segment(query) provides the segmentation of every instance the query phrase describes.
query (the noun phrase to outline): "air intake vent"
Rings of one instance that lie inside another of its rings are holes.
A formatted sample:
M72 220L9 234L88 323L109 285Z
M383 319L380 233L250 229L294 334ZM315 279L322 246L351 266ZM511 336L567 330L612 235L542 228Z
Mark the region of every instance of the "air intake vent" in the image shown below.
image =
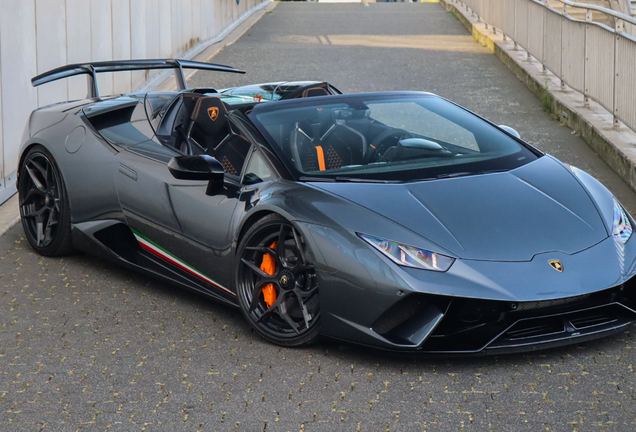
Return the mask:
M606 314L599 313L593 315L578 317L580 318L571 319L570 321L573 327L577 329L582 329L597 326L608 324L617 321L617 318L609 316Z
M566 331L563 322L560 318L548 318L539 320L535 319L527 321L523 321L519 322L515 325L503 335L503 339L513 340L517 340L560 333Z

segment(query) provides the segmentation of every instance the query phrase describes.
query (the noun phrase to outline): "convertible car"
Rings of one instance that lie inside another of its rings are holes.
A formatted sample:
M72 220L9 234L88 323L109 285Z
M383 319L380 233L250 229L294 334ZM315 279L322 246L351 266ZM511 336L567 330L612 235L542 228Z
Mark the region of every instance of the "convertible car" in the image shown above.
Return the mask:
M35 86L82 73L88 77L88 98L35 109L29 117L21 148L17 183L23 229L32 247L43 256L57 256L81 249L241 309L248 322L264 339L283 346L308 345L322 335L377 348L404 352L481 354L533 350L585 341L625 330L636 318L636 240L630 240L634 221L612 194L591 176L530 146L511 128L496 125L441 97L425 92L389 92L344 94L327 82L275 82L223 89L187 88L183 68L239 73L243 72L226 66L172 59L123 61L68 65L32 78ZM142 69L174 69L179 90L99 97L95 73Z

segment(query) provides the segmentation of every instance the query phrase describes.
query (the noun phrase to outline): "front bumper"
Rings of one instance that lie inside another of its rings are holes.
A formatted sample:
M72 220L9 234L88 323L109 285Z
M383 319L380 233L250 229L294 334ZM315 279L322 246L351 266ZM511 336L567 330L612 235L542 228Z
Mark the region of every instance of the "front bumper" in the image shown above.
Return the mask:
M539 254L529 262L496 262L459 260L445 273L408 269L393 264L347 231L304 226L318 263L323 333L330 337L388 350L447 354L482 354L537 350L599 338L626 329L636 318L635 242L627 242L622 261L618 259L612 237L584 251L571 255L555 252ZM560 259L566 269L562 274L547 264L552 259Z
M372 325L372 330L392 344L402 349L441 354L493 354L536 350L586 341L615 333L630 326L636 319L636 280L632 279L625 284L595 293L562 299L532 302L508 302L413 294L389 309ZM430 308L442 312L436 326L422 339L413 338L422 315L431 316ZM404 313L406 303L421 304L421 307L411 308L412 313L407 317Z

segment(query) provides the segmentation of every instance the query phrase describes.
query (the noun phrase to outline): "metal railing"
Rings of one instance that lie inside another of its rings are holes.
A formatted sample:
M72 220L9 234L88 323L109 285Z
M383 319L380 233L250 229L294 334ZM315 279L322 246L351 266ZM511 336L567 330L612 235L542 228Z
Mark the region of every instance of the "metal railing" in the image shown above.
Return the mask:
M589 106L589 99L593 99L613 114L614 127L618 127L620 121L636 132L636 39L625 32L625 23L636 25L636 18L603 7L564 0L559 0L564 9L558 10L549 6L546 0L451 0L462 4L486 23L486 28L491 28L493 32L502 31L505 40L509 36L519 46L526 50L528 57L532 56L542 63L544 69L549 70L560 79L562 88L566 85L583 94L585 106ZM592 11L597 11L613 18L614 28L598 22L592 22ZM586 10L585 20L578 20L567 14L570 7Z

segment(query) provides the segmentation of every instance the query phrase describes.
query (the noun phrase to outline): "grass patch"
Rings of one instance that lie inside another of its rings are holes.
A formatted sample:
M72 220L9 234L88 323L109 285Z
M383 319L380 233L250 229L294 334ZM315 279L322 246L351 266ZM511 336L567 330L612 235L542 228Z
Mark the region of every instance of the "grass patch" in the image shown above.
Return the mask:
M539 98L542 109L550 114L553 110L554 98L548 90L547 84L547 80L546 83L544 87L542 87L541 93Z

